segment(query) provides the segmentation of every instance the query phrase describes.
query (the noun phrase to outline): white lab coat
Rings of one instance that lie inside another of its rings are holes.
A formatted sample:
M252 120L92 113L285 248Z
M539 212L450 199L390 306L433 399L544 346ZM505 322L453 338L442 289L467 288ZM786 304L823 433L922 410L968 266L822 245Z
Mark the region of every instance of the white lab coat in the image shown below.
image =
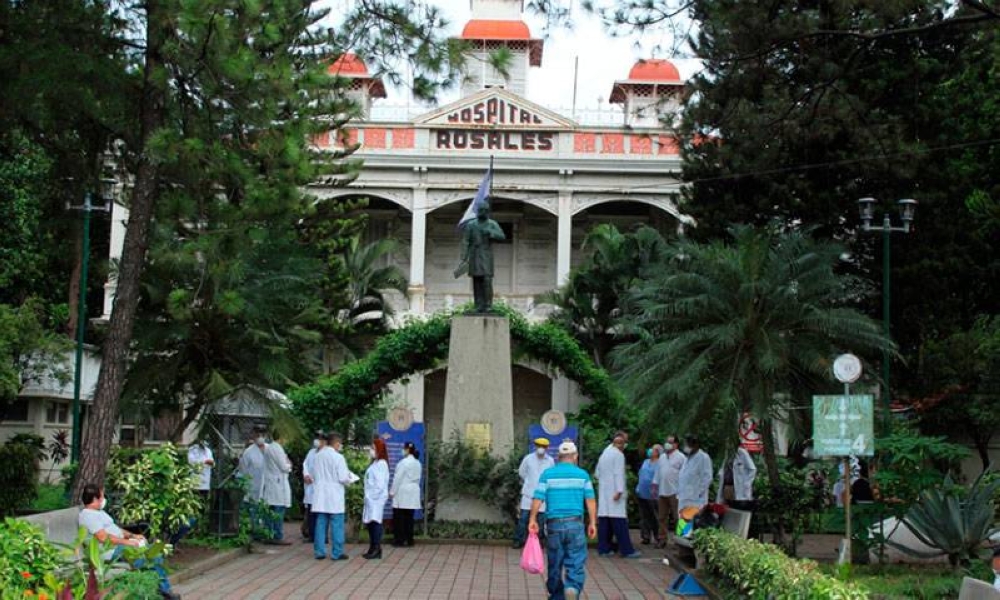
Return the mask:
M244 500L250 502L256 502L262 499L262 492L264 480L264 464L265 460L263 450L255 444L251 444L244 451L241 456L238 469L241 476L248 480L248 485Z
M713 478L713 473L711 457L701 449L689 456L679 475L678 500L678 506L679 510L689 506L704 507L708 502L708 491Z
M757 468L751 456L745 448L739 447L733 462L734 499L738 501L751 501L753 497L753 485L757 472ZM725 463L718 470L718 486L716 502L723 503L723 495Z
M327 446L317 452L314 459L312 476L314 480L311 511L315 513L341 514L346 512L345 493L345 486L357 481L358 477L350 471L343 456L331 447Z
M276 506L291 507L291 492L289 478L292 466L282 446L277 441L265 444L262 494L261 499L270 506Z
M627 498L625 464L624 454L613 445L609 445L602 453L597 464L595 475L599 482L598 499L598 517L627 518ZM622 493L617 502L613 499L616 493Z
M518 472L522 481L520 509L525 510L531 510L533 495L537 487L540 475L547 469L555 466L554 460L546 453L541 459L533 452L524 457L520 464ZM545 506L543 502L539 510L540 514L545 512Z
M421 463L411 455L407 455L396 464L394 472L390 492L393 499L392 508L397 509L421 509L421 492L420 488L421 476Z
M657 488L657 495L665 497L668 496L674 496L678 494L680 472L687 461L686 455L679 451L675 450L671 452L662 454L657 462L657 466L653 481Z
M381 523L383 519L383 514L389 491L389 468L387 462L383 459L378 459L371 464L365 472L364 483L364 507L362 519L362 523L376 522Z
M211 449L200 444L189 446L188 453L188 460L189 464L194 465L200 468L199 477L198 490L206 491L210 490L211 482L212 467L204 462L215 459Z
M303 462L302 473L303 471L303 488L304 490L303 503L307 505L311 505L313 496L313 484L304 481L306 476L312 477L312 473L314 469L314 461L318 448L311 448L308 452Z

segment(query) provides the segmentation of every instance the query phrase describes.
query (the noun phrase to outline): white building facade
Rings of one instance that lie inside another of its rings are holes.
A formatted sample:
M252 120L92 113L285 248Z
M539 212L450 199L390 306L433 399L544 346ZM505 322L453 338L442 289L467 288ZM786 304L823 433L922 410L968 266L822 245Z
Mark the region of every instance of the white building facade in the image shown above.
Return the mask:
M678 208L680 159L678 140L662 124L683 103L683 84L675 66L664 60L639 61L624 80L608 83L610 103L621 105L621 121L614 125L584 124L530 101L526 71L542 66L543 40L532 38L528 27L521 19L522 3L518 0L472 0L473 15L460 36L474 49L462 86L462 99L406 120L380 119L378 100L386 95L384 87L354 55L343 56L329 71L355 79L354 92L366 117L336 135L332 132L314 141L319 149L331 149L360 144L356 156L365 160L361 176L347 188L312 186L310 192L321 199L368 198L369 240L390 236L403 244L391 261L409 275L409 298L394 298L395 310L406 320L472 302L470 279L452 277L460 255L460 235L456 227L493 157L492 216L506 232L507 242L495 245L494 301L506 303L534 319L544 318L552 307L537 305L536 296L564 284L573 266L582 261L581 244L593 226L607 222L626 230L644 222L668 234L691 222ZM516 431L551 408L574 412L585 399L562 377L552 379L541 365L523 364L514 366ZM407 384L393 385L394 403L408 405L434 436L443 415L445 369L410 377ZM512 58L504 75L491 66L486 58L500 48L507 48Z
M588 232L598 224L611 223L623 230L645 223L669 234L692 222L679 209L680 144L664 125L683 103L684 86L676 67L667 60L639 60L622 80L608 82L609 102L617 107L617 118L575 119L532 102L527 85L529 69L543 67L544 41L533 37L522 17L522 0L471 0L473 14L460 36L472 49L459 101L410 117L407 111L381 111L379 103L388 96L384 85L357 56L346 54L328 68L329 73L354 80L351 91L363 117L339 132L328 132L313 141L318 150L360 145L355 157L365 160L360 177L347 188L313 184L308 191L321 200L367 198L369 221L366 242L390 236L400 242L401 251L390 259L409 276L409 298L392 298L400 322L472 302L471 280L452 276L460 255L458 223L493 158L492 216L506 232L508 241L494 246L495 274L493 283L495 299L519 310L530 319L543 319L553 307L537 305L535 297L566 282L571 269L582 260L581 245ZM514 365L515 426L519 429L550 409L574 411L585 401L571 382L561 377L552 378L542 364ZM442 422L445 369L413 376L392 386L393 404L410 406L417 421L425 421L432 435ZM127 211L117 204L112 218L111 259L120 257ZM511 58L503 73L490 65L489 54L506 47ZM110 315L115 283L108 281L104 316Z

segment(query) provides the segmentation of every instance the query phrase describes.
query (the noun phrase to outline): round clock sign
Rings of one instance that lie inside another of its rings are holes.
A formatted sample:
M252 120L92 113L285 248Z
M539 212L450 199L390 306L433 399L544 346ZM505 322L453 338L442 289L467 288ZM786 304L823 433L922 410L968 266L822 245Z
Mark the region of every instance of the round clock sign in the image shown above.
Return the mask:
M853 383L858 380L862 373L862 365L858 357L852 354L844 354L837 357L833 366L833 371L836 378L843 383Z

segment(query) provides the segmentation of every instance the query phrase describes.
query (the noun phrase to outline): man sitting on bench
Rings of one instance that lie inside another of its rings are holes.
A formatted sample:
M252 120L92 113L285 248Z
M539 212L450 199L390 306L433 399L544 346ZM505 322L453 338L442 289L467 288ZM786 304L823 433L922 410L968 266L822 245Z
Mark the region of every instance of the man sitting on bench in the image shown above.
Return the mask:
M83 489L81 499L84 506L78 518L79 525L87 530L89 534L102 543L109 542L116 547L102 555L104 561L117 561L122 555L125 547L144 547L147 542L143 535L130 532L119 527L105 510L106 501L103 489L94 484L86 484ZM165 600L180 600L180 595L173 593L165 570L162 563L162 556L152 561L141 559L135 560L131 565L137 569L149 568L160 576L160 592Z

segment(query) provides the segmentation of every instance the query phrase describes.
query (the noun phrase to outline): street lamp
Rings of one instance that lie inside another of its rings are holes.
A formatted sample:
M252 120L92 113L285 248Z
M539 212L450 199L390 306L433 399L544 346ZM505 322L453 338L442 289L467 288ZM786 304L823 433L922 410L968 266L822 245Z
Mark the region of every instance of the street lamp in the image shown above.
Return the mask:
M890 233L910 233L918 202L913 199L902 199L897 202L900 213L901 227L892 227L890 214L886 212L883 216L882 226L873 226L876 199L867 197L858 200L859 211L862 224L862 232L882 232L883 242L883 330L886 337L890 337L890 303L891 299L890 286ZM886 423L889 423L890 409L890 395L889 391L890 371L890 353L886 349L883 353L882 376L884 388L883 399L883 406Z
M114 195L114 188L117 182L113 179L101 179L99 195L104 204L98 206L93 203L94 193L87 191L84 196L84 204L72 206L67 203L67 210L79 210L83 212L81 263L78 296L74 388L74 394L72 407L73 421L73 430L71 452L71 464L79 462L82 442L81 433L80 401L82 378L82 364L84 337L86 326L86 299L90 245L90 227L91 213L97 211L106 213L110 211Z

